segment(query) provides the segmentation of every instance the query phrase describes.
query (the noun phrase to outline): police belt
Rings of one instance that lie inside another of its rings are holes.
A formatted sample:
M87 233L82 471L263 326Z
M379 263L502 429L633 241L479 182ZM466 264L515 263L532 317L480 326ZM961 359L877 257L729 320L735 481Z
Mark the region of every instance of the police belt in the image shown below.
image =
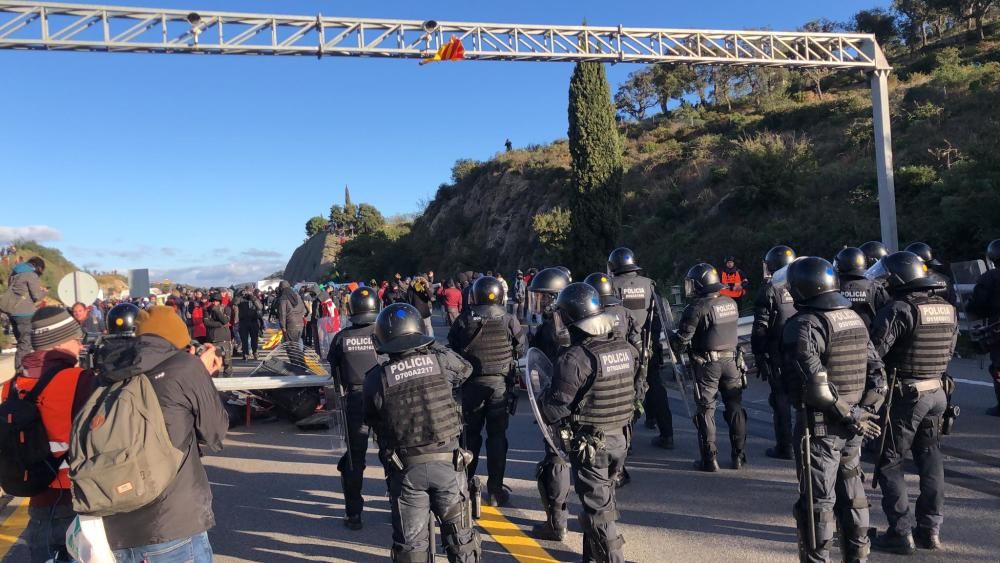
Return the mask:
M455 451L449 452L420 454L409 456L399 456L405 466L409 467L417 464L444 461L443 462L453 463L455 458Z
M911 380L901 379L900 382L900 386L903 391L917 392L924 392L933 391L942 388L942 383L940 378L936 378L932 379Z
M737 357L737 352L730 350L717 351L715 350L709 350L711 351L695 352L696 356L705 363L713 363L723 361L735 361Z

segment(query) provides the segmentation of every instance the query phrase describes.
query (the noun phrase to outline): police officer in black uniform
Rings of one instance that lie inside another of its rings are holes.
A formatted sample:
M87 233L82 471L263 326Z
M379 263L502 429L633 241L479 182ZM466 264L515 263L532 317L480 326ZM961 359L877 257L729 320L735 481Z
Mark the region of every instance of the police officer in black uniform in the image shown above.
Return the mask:
M349 311L351 326L340 331L334 336L327 358L332 369L336 387L327 391L339 393L347 420L348 446L350 452L341 457L338 464L345 501L346 520L345 526L353 530L360 530L363 526L361 515L364 504L362 493L363 477L366 466L366 456L369 440L369 429L364 420L364 386L366 373L385 359L376 353L373 340L374 324L381 306L376 290L360 286L349 295Z
M882 506L889 524L887 532L876 539L875 546L880 549L903 554L914 553L914 538L918 546L930 549L940 548L939 532L943 518L944 474L940 445L940 426L948 402L942 379L954 352L957 335L957 316L955 308L943 298L932 293L943 288L941 281L928 276L926 264L915 254L903 251L891 254L881 261L893 301L879 311L871 328L872 343L889 368L895 371L894 395L889 420L892 440L888 441L880 460L878 482L883 492ZM915 506L915 515L910 509L903 472L903 462L906 452L912 452L920 478L920 493ZM915 523L917 527L912 535L910 530Z
M538 538L562 542L567 532L568 513L566 503L570 488L570 477L569 468L557 452L552 451L546 443L544 459L536 465L536 476L538 489L546 514L546 522L533 526L533 534ZM571 345L569 332L559 315L555 314L553 307L555 296L570 283L567 273L557 268L548 268L540 271L532 278L528 291L535 293L535 301L542 312L542 322L529 337L531 347L540 349L554 365L562 351Z
M954 290L952 277L945 264L936 258L930 245L924 242L913 242L907 246L904 250L915 254L923 260L928 269L928 276L933 279L945 285L945 289L941 290L933 290L933 293L941 296L954 305L957 304L957 297Z
M859 248L864 254L866 259L866 269L872 266L882 258L888 255L888 250L882 242L878 241L869 241L862 244Z
M649 364L653 357L655 351L659 351L656 366L662 365L662 351L659 338L664 323L668 328L672 323L672 319L660 319L654 302L656 289L653 280L639 274L642 270L635 260L634 254L630 249L622 247L612 251L608 258L608 267L613 276L611 282L624 307L631 311L640 330L641 340L645 344L640 347L640 372L638 376L641 383L638 399L644 402L647 419L654 418L660 435L652 440L653 445L666 449L673 449L673 428L666 383L661 376L658 369L649 369Z
M504 487L504 480L508 443L506 433L508 427L510 402L518 399L513 387L517 360L526 352L526 336L519 321L504 309L505 297L501 283L495 277L485 276L475 280L472 292L472 305L462 313L451 327L448 337L449 346L473 365L473 375L462 387L462 400L465 428L466 447L474 454L467 470L470 479L475 475L482 443L482 432L485 425L487 435L486 442L488 462L487 501L492 506L505 506L509 498L509 489Z
M796 438L801 441L808 424L811 436L808 453L796 447L797 456L810 455L810 472L806 474L804 464L800 463L800 497L793 510L799 534L800 561L828 563L835 530L839 527L843 562L866 562L870 549L868 534L869 510L860 465L860 447L864 437L875 438L880 433L875 413L884 399L886 391L882 364L869 341L868 332L861 318L850 307L850 302L840 294L838 280L830 263L819 257L806 257L792 263L787 270L787 283L798 313L787 321L783 333L784 374L791 387L797 408ZM811 534L809 514L811 504L813 513ZM814 549L809 539L813 532L815 540ZM811 485L812 499L808 496Z
M603 311L597 291L586 283L574 283L561 290L555 306L570 332L572 345L560 355L555 365L552 382L540 409L547 423L567 425L572 435L568 447L576 490L583 506L580 522L584 533L583 561L624 563L623 540L616 527L617 514L613 479L626 459L627 445L623 429L632 418L634 397L634 375L638 362L635 351L629 344L615 337L611 321Z
M738 355L738 306L734 300L719 293L723 286L715 267L706 263L694 265L687 273L685 283L685 297L692 299L683 312L677 328L670 337L676 348L690 349L695 371L695 395L697 410L694 421L698 434L701 456L695 462L695 469L715 473L719 468L716 458L715 396L720 392L725 406L724 417L729 427L732 469L740 469L746 462L745 446L746 436L746 413L742 406L744 378L737 365Z
M606 274L597 272L589 275L583 282L594 288L598 293L604 313L608 315L612 322L615 336L618 340L623 340L633 347L637 357L642 344L639 329L630 310L621 305L621 301L616 295L610 280ZM634 418L626 425L625 430L628 445L631 445L633 426L634 422L641 416L642 401L636 401ZM614 478L616 488L628 484L631 480L626 467L623 463L620 470ZM637 397L643 384L639 377L640 372L637 368L634 381Z
M989 322L995 322L1000 319L1000 267L1000 238L990 242L987 248L987 258L990 269L977 280L970 301L966 306L968 311L985 319ZM995 337L988 343L990 354L990 361L989 372L993 380L993 384L997 405L987 410L987 414L994 416L1000 416L1000 338Z
M870 327L872 321L878 310L890 300L884 286L865 276L867 258L861 249L853 247L846 247L836 254L834 261L834 268L839 277L840 293L851 302L851 307L864 321L866 327Z
M754 320L751 335L751 346L755 359L758 377L768 383L771 389L768 400L773 412L773 421L776 445L766 450L767 457L792 460L792 409L786 384L782 374L781 338L784 324L795 312L792 298L785 285L776 285L772 283L773 274L790 263L797 257L789 246L779 245L769 249L764 258L764 275L767 281L760 291L755 301Z
M376 351L389 358L367 373L364 386L365 420L376 433L380 457L386 472L391 505L393 532L392 560L398 562L425 562L428 549L428 519L432 511L440 523L443 542L450 562L476 562L481 560L480 536L472 524L471 505L465 471L472 454L459 447L462 419L454 394L472 373L472 366L451 350L435 343L434 338L426 335L422 315L410 304L396 303L384 308L377 318L373 335Z

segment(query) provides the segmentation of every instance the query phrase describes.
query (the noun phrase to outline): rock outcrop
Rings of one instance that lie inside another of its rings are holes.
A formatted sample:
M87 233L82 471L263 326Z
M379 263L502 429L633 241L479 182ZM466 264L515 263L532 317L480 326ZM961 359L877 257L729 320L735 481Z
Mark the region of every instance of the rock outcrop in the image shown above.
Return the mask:
M335 265L335 261L341 249L341 242L336 234L321 232L311 237L307 240L294 251L284 270L284 279L294 283L302 281L325 281Z

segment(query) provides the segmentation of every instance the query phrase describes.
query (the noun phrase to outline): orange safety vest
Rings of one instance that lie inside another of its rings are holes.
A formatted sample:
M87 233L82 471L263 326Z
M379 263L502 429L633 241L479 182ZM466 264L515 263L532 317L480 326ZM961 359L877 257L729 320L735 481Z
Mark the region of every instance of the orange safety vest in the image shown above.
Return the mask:
M78 367L62 369L44 389L36 401L49 441L50 450L58 460L62 460L69 448L73 414L72 411L79 379L84 370ZM16 386L17 392L22 396L31 391L37 383L37 379L19 376L4 385L1 396L5 401L10 394L12 385ZM57 478L48 486L53 489L71 489L68 473L69 467L65 461L61 461Z
M720 293L734 299L738 299L745 295L745 291L741 285L744 280L737 270L731 273L723 271L721 273L721 282L724 286ZM730 289L730 284L734 284L734 289Z

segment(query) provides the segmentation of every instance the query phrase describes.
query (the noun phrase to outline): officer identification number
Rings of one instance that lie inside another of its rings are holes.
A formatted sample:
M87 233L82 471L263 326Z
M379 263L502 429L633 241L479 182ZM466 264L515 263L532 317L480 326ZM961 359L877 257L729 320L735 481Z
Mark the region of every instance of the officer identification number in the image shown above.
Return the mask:
M343 339L343 350L346 352L363 352L374 351L373 341L371 336L357 336L355 337L347 337Z
M864 290L849 290L847 291L842 291L841 294L850 301L854 303L868 303L868 292Z
M610 375L625 372L631 373L634 368L632 356L628 351L614 351L600 354L599 356L603 373Z
M922 324L929 325L949 325L955 323L954 308L948 304L921 304L918 307Z
M833 330L835 332L860 328L865 329L864 321L852 309L829 311L824 314L830 322Z
M387 382L390 387L412 379L420 378L432 375L441 375L441 370L436 358L431 355L417 355L392 363L387 366Z

